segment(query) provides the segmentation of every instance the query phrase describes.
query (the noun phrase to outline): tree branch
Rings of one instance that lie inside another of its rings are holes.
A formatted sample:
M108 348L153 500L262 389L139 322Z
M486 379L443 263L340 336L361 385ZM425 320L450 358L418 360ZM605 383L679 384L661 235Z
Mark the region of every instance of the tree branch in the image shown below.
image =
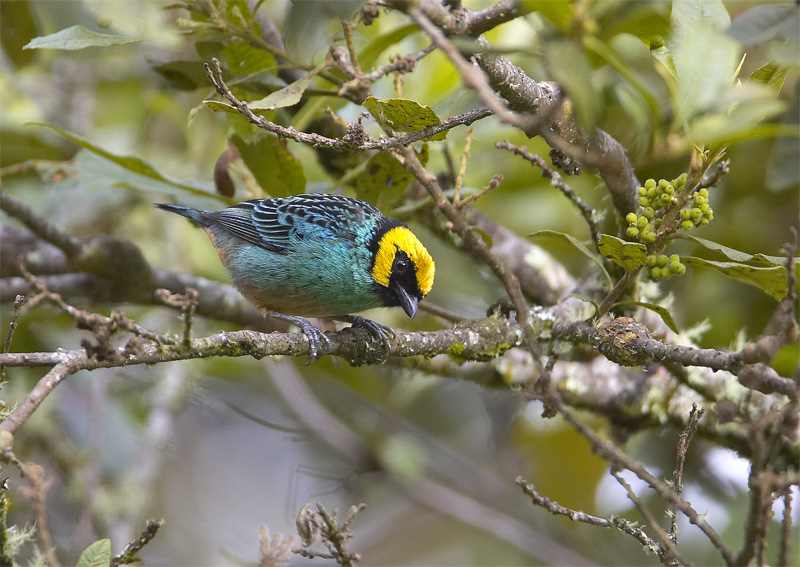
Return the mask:
M253 112L245 102L239 100L230 90L223 80L219 61L213 57L214 71L208 64L204 64L208 75L218 93L231 102L234 108L256 126L284 138L309 145L315 148L327 148L342 151L358 151L381 150L405 146L411 143L429 138L458 126L467 126L492 114L490 109L482 108L475 109L466 113L448 118L438 124L432 125L420 130L381 139L370 139L359 124L348 124L348 132L343 138L331 138L319 134L301 132L290 126L286 127L269 121Z
M636 191L640 185L623 146L601 128L590 132L582 131L568 114L562 111L564 101L559 87L555 83L536 82L502 56L490 53L489 44L480 37L478 41L484 52L472 55L481 70L486 73L486 78L466 60L446 37L451 34L466 34L474 37L482 33L483 27L477 24L465 26L464 21L477 21L477 14L464 8L452 13L436 0L427 0L419 2L389 2L390 6L409 15L448 57L459 72L467 87L475 89L481 99L500 120L516 127L530 136L540 135L556 150L597 170L607 185L615 206L623 215L636 209ZM503 21L513 13L520 16L523 12L513 2L501 3L503 5L490 13L499 17L487 21ZM494 92L503 97L516 114L495 96Z

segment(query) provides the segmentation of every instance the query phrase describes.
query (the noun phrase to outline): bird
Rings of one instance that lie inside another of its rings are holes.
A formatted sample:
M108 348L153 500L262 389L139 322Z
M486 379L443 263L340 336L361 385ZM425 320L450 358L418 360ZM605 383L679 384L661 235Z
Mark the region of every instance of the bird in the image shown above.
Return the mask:
M388 348L393 329L354 313L378 307L401 307L411 319L416 315L420 301L432 288L435 272L435 263L425 247L406 225L385 215L372 205L352 197L321 193L248 200L219 211L207 211L169 203L155 204L162 209L185 217L204 228L236 288L242 296L269 317L285 320L299 328L309 340L309 363L318 358L321 343L330 344L328 337L304 318L327 318L349 322L355 327L364 327Z

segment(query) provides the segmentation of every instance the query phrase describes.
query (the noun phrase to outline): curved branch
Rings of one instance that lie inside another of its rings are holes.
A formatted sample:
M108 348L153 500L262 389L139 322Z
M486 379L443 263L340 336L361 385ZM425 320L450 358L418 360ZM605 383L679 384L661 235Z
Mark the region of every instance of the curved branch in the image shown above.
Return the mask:
M589 132L581 130L568 113L563 112L564 97L556 83L536 82L504 57L490 52L490 45L481 37L478 42L485 52L472 55L480 70L476 69L448 39L447 35L460 34L475 37L481 34L484 26L465 23L479 21L478 13L486 16L486 22L501 23L527 12L519 8L515 2L502 2L488 11L476 13L463 7L450 12L439 2L427 0L418 2L390 2L391 7L406 12L447 56L462 76L465 86L472 88L499 119L518 128L530 136L540 135L556 150L572 160L577 160L598 171L608 187L616 208L624 214L636 209L636 192L640 184L623 146L605 131L599 129ZM508 102L508 106L496 97L495 92ZM565 171L574 170L569 164Z
M219 60L212 58L215 68L213 72L209 65L205 64L206 71L216 90L220 95L229 100L235 109L253 124L280 137L285 138L317 148L325 148L342 151L359 151L382 150L405 146L414 142L427 139L458 126L467 126L492 114L489 108L479 108L460 115L450 117L437 124L429 126L420 130L381 139L370 139L359 124L349 125L347 134L341 138L331 138L315 133L301 132L290 126L286 127L267 120L263 117L255 114L244 102L239 100L230 90L222 78Z

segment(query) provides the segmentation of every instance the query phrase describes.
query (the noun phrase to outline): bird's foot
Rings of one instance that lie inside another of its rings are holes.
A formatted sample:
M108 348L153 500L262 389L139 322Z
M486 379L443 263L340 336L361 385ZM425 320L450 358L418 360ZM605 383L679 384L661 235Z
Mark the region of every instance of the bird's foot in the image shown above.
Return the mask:
M305 365L308 365L320 356L319 352L321 343L329 347L331 341L323 332L312 325L308 320L298 317L287 315L273 311L267 311L267 316L284 320L299 328L302 333L306 336L309 342L309 358Z
M391 340L395 335L394 330L390 327L371 320L359 315L347 315L338 318L350 322L353 328L359 327L363 328L370 332L373 336L382 343L387 353L391 352Z

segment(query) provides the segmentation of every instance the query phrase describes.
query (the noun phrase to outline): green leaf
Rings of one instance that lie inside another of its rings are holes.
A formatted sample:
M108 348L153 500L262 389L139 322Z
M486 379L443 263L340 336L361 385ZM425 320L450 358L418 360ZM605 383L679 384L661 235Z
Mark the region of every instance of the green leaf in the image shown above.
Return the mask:
M167 177L159 172L149 164L139 158L131 156L119 156L99 147L81 136L45 123L32 122L28 124L49 128L82 147L130 171L197 195L209 197L216 197L203 188L186 184Z
M600 99L591 81L592 69L586 54L582 48L572 40L564 38L552 40L545 43L548 66L554 80L560 83L573 104L573 110L579 124L587 130L593 129L597 120Z
M737 41L699 22L693 27L688 36L681 41L677 49L671 48L677 76L677 86L673 93L674 125L678 127L715 103L721 92L731 82L740 59Z
M614 304L615 306L620 305L631 305L643 307L655 312L660 316L669 329L676 333L680 332L679 331L672 316L668 310L662 306L655 304L645 302L633 301L622 301Z
M642 4L622 7L619 13L620 19L614 22L610 27L601 25L600 33L607 38L613 38L619 34L626 33L636 35L647 43L651 39L665 37L669 32L669 16L652 3L644 3Z
M21 68L31 63L35 56L34 52L23 50L23 46L37 36L37 28L31 9L31 2L25 1L18 1L14 2L0 2L0 44L2 48L4 57L8 58L17 69Z
M674 0L672 5L671 30L668 46L674 62L677 80L672 102L674 115L673 127L677 128L713 103L722 88L730 83L739 61L739 44L723 32L730 24L730 17L721 0Z
M780 191L795 188L800 182L800 170L797 166L797 157L800 153L800 135L795 134L794 136L782 137L776 140L773 146L767 167L767 175L766 180L767 188L773 191ZM800 131L800 106L793 104L783 118L783 125L794 129L796 133Z
M788 71L788 66L779 66L771 62L759 68L750 75L750 79L763 83L768 87L775 92L776 96L780 93Z
M79 25L75 25L50 35L34 38L22 49L49 49L78 50L90 47L103 47L148 41L148 39L141 36L134 37L95 33Z
M524 5L529 11L538 13L561 29L565 31L569 30L573 19L572 14L572 4L570 0L524 0Z
M111 544L110 539L102 539L90 544L82 553L77 562L77 567L109 567L111 559Z
M218 101L210 100L204 100L203 103L208 109L217 112L225 112L233 114L240 114L236 107L230 104Z
M584 39L584 44L586 48L602 58L610 65L645 99L652 114L657 115L660 111L660 106L646 85L640 80L639 76L629 63L622 58L616 49L620 48L632 50L638 47L646 50L645 46L633 36L627 35L622 35L614 38L612 45L607 44L594 37L589 36Z
M288 151L286 141L264 132L257 132L251 135L245 136L234 134L231 139L233 143L240 152L243 162L252 173L260 187L267 193L275 198L304 193L306 185L305 174L301 163Z
M310 61L322 53L327 53L327 43L330 33L332 23L336 22L337 26L341 31L341 21L353 19L363 3L363 0L303 0L286 3L283 16L283 38L286 50L293 55L295 61Z
M785 266L768 266L762 267L749 265L738 262L718 262L690 256L682 256L681 260L684 264L712 268L727 276L760 289L778 301L782 300L786 295L788 288Z
M568 234L556 231L546 230L540 230L526 236L530 239L543 237L559 239L568 243L582 253L598 266L608 281L610 287L613 281L610 275L607 271L601 259L579 240Z
M310 74L278 90L259 100L248 103L248 107L254 112L263 112L271 110L293 106L300 102L303 94L310 84L313 74Z
M731 103L728 111L709 113L699 116L691 122L686 140L689 144L704 145L723 143L731 143L760 136L771 137L777 137L783 135L797 135L797 129L786 129L784 125L764 122L785 110L786 103L769 94L768 96L756 97ZM750 83L749 87L757 87L763 92L767 88ZM735 90L745 91L748 84L738 86Z
M629 120L631 133L635 133L643 139L651 132L653 115L647 101L641 94L628 84L624 82L620 81L613 84L612 91L620 106Z
M786 41L792 43L796 54L797 36L797 31L800 24L800 8L796 5L775 5L756 6L739 14L731 24L728 34L739 41L746 48L752 48L773 40Z
M662 64L664 69L668 72L669 76L675 79L677 75L672 55L668 48L663 45L656 48L652 48L650 52L653 57Z
M379 152L371 157L367 162L361 175L357 177L355 185L356 197L372 204L383 210L390 210L403 195L413 177L396 159L386 152Z
M673 0L670 18L670 50L674 53L681 49L683 45L695 31L698 24L717 31L724 31L730 26L731 20L722 0ZM697 56L703 56L700 52Z
M361 67L366 70L371 68L373 64L383 52L391 46L403 40L409 35L420 30L415 24L407 24L388 32L380 35L373 39L358 55L358 60Z
M189 60L185 61L172 61L154 66L153 70L160 74L169 84L172 87L181 90L190 91L195 90L201 86L207 86L209 82L208 76L202 63L198 61Z
M245 0L227 0L224 4L226 12L226 20L241 29L245 29L249 26L252 26L253 31L256 36L261 36L261 29L257 18L253 18L250 9L249 3ZM236 13L241 14L241 20Z
M599 249L602 254L620 266L629 271L639 268L645 265L646 261L646 248L644 244L628 242L616 237L602 233L598 245Z
M752 254L733 249L710 240L686 234L678 234L679 237L696 243L711 251L722 253L727 258L736 262L747 263L762 267L781 266L785 265L785 258L777 256L770 256L759 253ZM795 258L795 264L800 263L800 258Z
M406 132L418 131L441 122L431 107L421 105L415 101L407 99L380 99L370 96L364 101L363 106L380 122L397 131ZM444 140L447 134L447 130L428 138L432 140Z
M267 51L239 41L229 41L225 46L222 51L223 56L227 62L227 67L230 72L240 75L246 75L259 72L275 66L275 61L272 55Z

